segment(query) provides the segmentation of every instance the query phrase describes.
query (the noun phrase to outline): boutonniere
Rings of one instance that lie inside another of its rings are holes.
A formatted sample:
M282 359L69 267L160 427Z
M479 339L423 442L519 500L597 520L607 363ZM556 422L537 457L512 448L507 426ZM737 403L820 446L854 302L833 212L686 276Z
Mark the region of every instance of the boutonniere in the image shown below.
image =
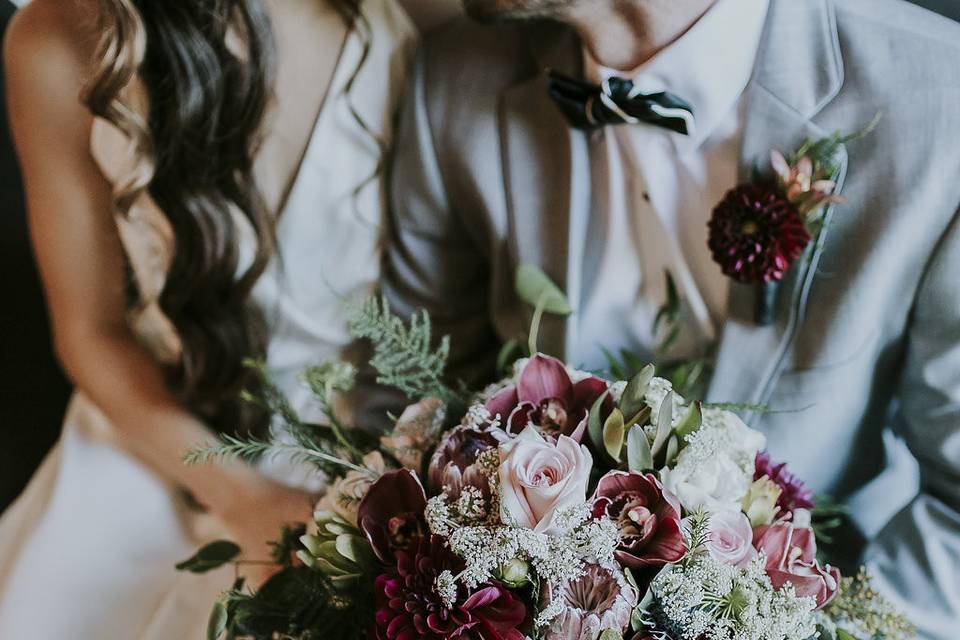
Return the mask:
M807 140L799 149L788 155L773 149L770 159L772 175L755 172L754 179L729 191L714 209L709 224L709 249L724 274L743 284L761 285L766 291L760 296L769 300L767 293L775 288L822 230L827 209L834 204L847 202L845 198L837 194L837 179L840 171L839 152L846 143L869 134L879 121L879 115L867 128L853 135L837 134L817 141ZM764 322L772 310L758 313L758 321Z

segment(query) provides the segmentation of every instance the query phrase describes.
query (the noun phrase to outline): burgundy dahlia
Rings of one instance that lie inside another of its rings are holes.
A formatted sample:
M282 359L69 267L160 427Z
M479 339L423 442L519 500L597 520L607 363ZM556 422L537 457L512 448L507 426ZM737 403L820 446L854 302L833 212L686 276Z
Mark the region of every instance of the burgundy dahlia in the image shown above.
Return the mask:
M447 548L439 536L421 539L416 548L396 552L396 567L389 572L378 577L375 583L376 607L376 640L523 640L524 634L518 630L527 618L526 606L502 585L487 584L468 594L461 585L451 587L455 592L443 597L438 593L438 579L446 571L455 575L463 568L462 561Z
M781 280L793 262L801 256L811 237L797 208L773 189L750 184L744 184L728 192L722 202L714 209L709 225L709 247L716 262L721 266L723 273L742 283L751 284Z
M589 411L598 398L608 390L608 384L599 378L589 377L574 384L562 361L538 353L531 358L522 371L516 384L502 390L488 400L485 407L493 414L501 416L501 424L508 433L516 436L530 424L537 426L543 434L554 436L567 435L580 442L585 432ZM605 413L612 410L612 400L608 399L604 404Z
M666 492L654 475L634 472L611 471L600 480L593 499L593 517L607 516L618 526L621 540L614 556L622 566L630 568L657 567L680 560L686 552L685 540L681 527L680 506L675 497Z
M763 450L756 455L754 481L766 476L782 490L776 504L782 513L792 512L796 509L812 509L816 506L813 501L813 492L799 479L788 470L786 463L774 464L771 460L770 454Z

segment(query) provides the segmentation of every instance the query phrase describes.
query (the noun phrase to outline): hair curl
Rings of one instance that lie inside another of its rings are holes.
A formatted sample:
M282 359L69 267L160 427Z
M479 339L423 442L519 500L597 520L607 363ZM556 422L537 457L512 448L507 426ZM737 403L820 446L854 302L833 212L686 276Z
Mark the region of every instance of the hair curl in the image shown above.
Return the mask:
M136 169L113 188L117 212L124 215L138 196L147 191L170 222L176 239L174 255L159 305L177 331L183 348L180 361L168 370L169 386L189 408L221 431L247 429L262 421L240 401L240 391L254 382L244 360L265 356L266 340L263 317L249 297L275 250L274 224L253 177L253 161L273 87L274 43L269 17L259 0L100 0L100 39L96 69L84 97L93 114L113 124L133 141L138 157ZM149 107L146 116L125 102L124 90L138 76L146 90ZM241 226L248 226L257 243L251 263L240 265ZM232 28L241 36L245 52L230 51L227 35Z

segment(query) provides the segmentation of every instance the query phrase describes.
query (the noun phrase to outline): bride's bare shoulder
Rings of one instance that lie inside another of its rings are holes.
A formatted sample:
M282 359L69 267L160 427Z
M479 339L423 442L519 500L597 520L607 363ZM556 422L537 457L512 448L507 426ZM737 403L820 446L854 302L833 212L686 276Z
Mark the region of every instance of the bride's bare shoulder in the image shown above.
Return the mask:
M97 3L90 0L33 0L13 16L4 38L4 56L7 80L11 94L22 91L47 95L51 99L67 99L78 103L79 94L94 66L98 24Z

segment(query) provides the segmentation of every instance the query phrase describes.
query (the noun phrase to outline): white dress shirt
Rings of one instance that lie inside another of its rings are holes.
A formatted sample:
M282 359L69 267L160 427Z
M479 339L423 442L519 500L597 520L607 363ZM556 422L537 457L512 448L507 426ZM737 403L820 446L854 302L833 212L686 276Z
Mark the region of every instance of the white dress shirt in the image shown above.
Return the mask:
M728 190L737 185L746 89L754 67L769 0L719 0L684 35L639 68L628 72L604 68L584 49L585 78L598 83L611 75L633 80L643 93L670 91L691 104L696 125L688 137L650 124L609 126L591 134L592 211L589 223L572 231L572 247L582 247L581 295L568 340L569 352L574 362L597 362L599 346L622 346L652 361L658 338L651 330L656 314L666 301L666 271L670 272L682 300L681 338L666 356L688 357L701 352L712 343L725 313L729 281L712 259L707 245L709 216ZM600 345L578 339L579 327L585 334L619 336L617 345Z

